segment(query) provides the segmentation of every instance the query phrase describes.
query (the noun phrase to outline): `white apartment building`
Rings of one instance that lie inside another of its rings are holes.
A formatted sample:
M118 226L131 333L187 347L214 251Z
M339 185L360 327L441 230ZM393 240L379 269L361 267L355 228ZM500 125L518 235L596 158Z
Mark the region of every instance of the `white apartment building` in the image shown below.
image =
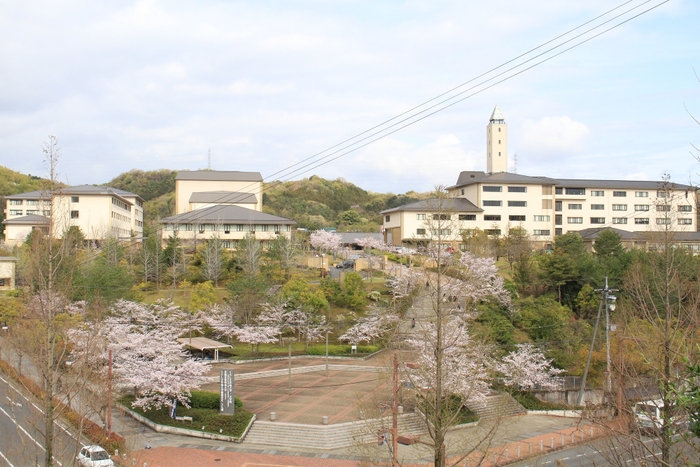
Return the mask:
M175 234L184 240L195 242L217 236L222 240L224 248L236 248L239 241L251 234L262 243L263 248L270 241L281 235L290 238L295 221L262 212L262 198L263 180L261 174L256 172L222 171L203 170L201 171L181 171L176 177L176 215L161 219L159 223L163 226L162 241L165 242L169 236Z
M5 242L10 246L24 242L26 238L33 229L39 228L46 231L51 221L54 234L60 238L71 227L78 226L87 240L98 242L109 237L124 239L134 238L139 242L143 235L143 200L139 195L110 187L84 185L64 188L52 193L37 191L7 196L5 211L6 219L2 222L5 226Z
M175 210L176 214L180 214L203 208L220 205L235 205L262 212L262 200L263 178L259 172L198 170L200 171L179 171L176 177L176 183Z
M461 171L455 184L447 188L450 204L442 202L441 217L448 215L452 227L441 229L441 241L455 244L461 242L461 232L477 228L494 235L503 235L512 227L523 227L532 239L547 243L552 241L554 237L568 232L609 227L636 234L667 228L677 232L698 232L697 194L693 186L654 181L556 179L540 176L527 176L507 172L507 126L500 110L496 105L487 127L487 172ZM438 200L428 200L383 211L385 240L394 245L425 243L436 237L434 229Z

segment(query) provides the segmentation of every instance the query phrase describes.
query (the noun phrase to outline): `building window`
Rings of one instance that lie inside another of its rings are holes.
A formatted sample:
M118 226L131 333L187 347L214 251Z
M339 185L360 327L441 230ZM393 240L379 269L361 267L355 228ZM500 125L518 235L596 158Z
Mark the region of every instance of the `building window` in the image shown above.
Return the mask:
M461 195L464 195L465 194L465 190L463 189L461 189Z
M14 199L9 201L10 205L22 205L22 200L14 200Z
M692 212L692 206L688 205L679 205L678 207L678 211L681 212Z
M626 191L613 191L613 197L626 197Z
M517 186L508 186L508 192L522 193L526 193L527 191L527 187L521 186L523 187Z
M39 201L37 200L26 200L26 205L31 206L37 206L39 205Z
M472 214L459 214L458 217L459 220L470 221L475 221L476 219L476 215Z
M526 207L527 205L526 201L513 201L509 200L508 202L508 206L511 207Z
M74 210L72 211L71 212L71 219L78 219L79 217L79 211L75 210Z
M451 234L451 230L449 229L432 229L431 232L433 235L437 235L446 236Z
M590 223L593 224L604 224L605 222L605 218L603 217L591 217L590 219Z
M560 236L561 236L563 232L562 229L563 228L556 228L555 231L555 235Z
M482 191L485 192L502 192L502 187L500 186L488 186L486 185L482 187Z
M78 203L79 201L79 196L71 196L71 202L74 203Z
M542 202L542 209L551 210L552 208L552 200L550 199L543 199Z
M625 204L613 204L612 206L612 210L615 211L627 211L627 205Z
M605 192L601 190L592 190L590 194L593 197L601 197L605 195Z
M556 201L555 204L555 211L559 212L562 211L562 201Z
M550 234L550 230L539 230L535 229L532 233L536 236L549 236Z
M556 214L555 217L555 225L562 225L563 221L563 215L559 214Z
M591 204L591 210L604 210L605 208L603 204Z
M670 212L671 210L671 206L669 205L658 205L657 204L656 209L658 212Z
M679 218L677 221L679 225L692 225L692 219L688 218Z
M657 197L660 198L670 198L669 193L668 191L660 190L658 191L657 192Z
M666 225L671 224L671 219L669 218L657 218L656 220L656 224L659 225Z
M484 215L484 221L499 221L501 220L501 216L499 215Z
M447 214L433 214L432 219L435 220L450 220L451 218L451 216Z
M17 215L23 215L23 210L10 210L10 215L14 216Z
M26 213L28 215L39 215L39 210L27 210Z
M426 214L417 214L416 217L417 220L426 220Z
M648 225L649 223L649 218L635 218L635 224L640 225Z
M568 209L573 210L582 210L582 204L568 204Z
M645 197L645 198L649 196L648 193L648 191L635 191L635 197Z
M613 224L627 224L627 218L624 217L620 218L615 218L614 216L613 220Z
M498 236L501 234L501 230L499 229L485 229L484 231L487 235L492 236Z
M563 188L559 187L556 187L555 190L555 194L563 194Z
M649 205L635 205L635 211L649 211Z
M583 217L568 217L567 219L567 223L572 224L582 224L583 222Z
M490 200L487 200L483 201L483 206L488 207L495 207L502 206L502 201Z
M423 236L426 235L426 229L422 228L418 228L420 229L417 229L416 234L419 235Z
M389 222L391 218L391 216L390 215L386 215L385 218L385 222Z
M585 188L566 188L564 192L568 195L583 195L587 194L584 192L586 192Z
M510 215L509 218L510 221L522 222L526 221L526 216L524 215Z
M551 216L549 215L536 215L532 217L535 222L549 222L551 218Z

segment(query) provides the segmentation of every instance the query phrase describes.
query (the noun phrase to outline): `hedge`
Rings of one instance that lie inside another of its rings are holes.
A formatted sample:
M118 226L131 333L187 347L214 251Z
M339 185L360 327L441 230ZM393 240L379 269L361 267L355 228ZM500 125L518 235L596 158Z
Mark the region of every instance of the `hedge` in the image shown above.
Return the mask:
M219 410L220 406L220 394L216 392L193 390L192 389L191 394L190 404L193 409L210 409ZM235 409L238 410L242 409L243 405L242 401L237 397L234 398Z
M350 345L328 345L328 355L332 356L345 355L350 355L352 350ZM357 354L370 354L379 350L379 347L374 345L357 345ZM318 355L325 356L326 350L326 346L324 345L309 346L307 353L310 355Z
M217 401L216 409L204 408L187 408L179 405L176 410L176 416L192 416L193 422L180 421L170 418L170 408L152 409L145 411L141 408L130 406L135 399L133 395L128 395L119 399L119 403L158 424L199 431L221 434L238 438L242 435L254 414L239 407L239 400L236 401L236 411L234 415L221 415L218 410L219 406Z

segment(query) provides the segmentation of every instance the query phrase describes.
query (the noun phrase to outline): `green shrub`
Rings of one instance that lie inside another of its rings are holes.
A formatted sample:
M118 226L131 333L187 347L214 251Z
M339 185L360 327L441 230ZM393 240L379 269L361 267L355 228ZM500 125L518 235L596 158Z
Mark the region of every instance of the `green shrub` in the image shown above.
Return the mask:
M351 355L351 345L328 345L328 356ZM357 354L368 354L376 352L380 347L373 345L357 345ZM309 346L307 353L310 355L325 355L326 349L325 345Z
M566 410L571 408L565 404L558 404L542 401L535 397L533 393L522 391L513 391L512 395L522 406L528 410Z
M144 412L141 408L134 408L130 405L134 400L134 395L126 395L118 401L123 405L158 424L219 434L236 437L240 437L254 414L242 408L242 402L237 397L235 401L236 411L235 415L221 415L218 411L218 401L216 409L204 408L192 408L188 409L182 406L177 406L176 416L192 416L193 422L180 421L170 418L170 410L167 406L157 410L153 409ZM208 400L209 396L203 396Z
M207 391L202 391L192 390L191 395L190 404L192 408L197 408L214 409L218 410L220 405L220 394L218 393Z

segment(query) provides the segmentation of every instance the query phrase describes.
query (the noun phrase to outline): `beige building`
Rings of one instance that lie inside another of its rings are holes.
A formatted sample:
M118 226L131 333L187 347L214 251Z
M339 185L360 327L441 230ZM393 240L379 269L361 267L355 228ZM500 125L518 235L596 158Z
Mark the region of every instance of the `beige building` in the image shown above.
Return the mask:
M176 177L176 215L159 220L163 227L162 236L163 243L174 233L184 240L195 242L216 236L221 239L225 248L236 248L239 241L251 234L262 243L263 248L270 241L281 235L290 239L294 221L262 212L262 176L256 172L220 171L204 170L200 171L181 171Z
M16 270L17 258L13 257L0 257L0 290L11 290L15 289L16 283L15 285Z
M255 172L199 170L201 171L179 171L176 177L176 189L175 202L176 214L180 214L203 208L220 205L234 205L262 212L262 195L263 181L261 173Z
M449 216L453 228L442 227L441 241L459 243L463 231L477 228L494 235L505 235L512 227L522 227L533 240L550 243L555 236L569 232L610 227L633 233L641 233L661 228L688 233L699 240L696 190L692 186L655 181L562 179L526 176L507 172L507 126L500 109L496 106L487 127L487 172L461 171L455 184L447 188L448 195L453 201L441 216ZM436 233L430 222L435 220L437 199L397 207L383 212L386 241L394 245L425 243L435 239Z
M3 222L5 226L5 241L9 246L23 242L32 230L38 228L47 231L51 218L54 234L60 238L70 227L79 227L87 240L98 242L109 237L124 239L136 238L140 241L143 234L143 198L133 193L109 187L84 185L65 188L52 194L38 191L7 196L5 212L6 218Z

